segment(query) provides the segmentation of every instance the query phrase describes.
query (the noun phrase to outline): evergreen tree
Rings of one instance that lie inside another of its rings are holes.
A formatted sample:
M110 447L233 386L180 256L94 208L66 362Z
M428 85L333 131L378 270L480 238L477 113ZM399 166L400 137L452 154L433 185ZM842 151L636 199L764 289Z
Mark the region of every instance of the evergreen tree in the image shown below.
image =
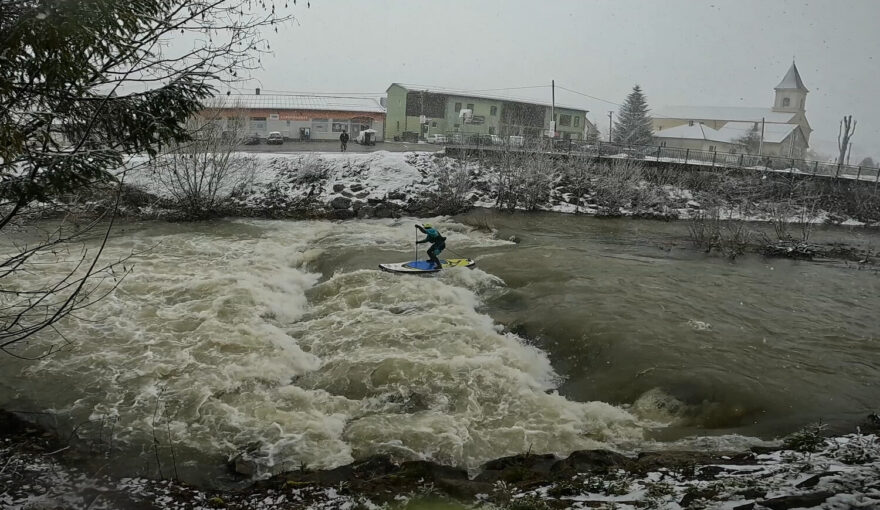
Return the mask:
M0 0L0 236L22 225L28 218L41 214L41 204L63 210L74 196L118 187L118 169L131 154L157 155L163 148L192 140L186 124L222 81L232 81L258 66L260 54L269 48L261 33L288 17L277 13L273 1L231 0ZM22 343L29 356L38 357L54 351L54 342L64 338L54 327L60 320L106 295L103 281L118 281L113 263L98 263L112 228L112 221L102 225L95 220L82 227L62 220L48 235L31 243L14 246L11 242L0 258L0 283L5 293L0 301L0 351L12 354L13 345L45 331L49 347L45 349ZM35 282L25 275L44 273L53 261L60 267L74 267L53 279ZM97 249L85 249L89 229L104 227L103 241ZM167 44L172 37L192 38L187 44Z
M648 115L649 111L645 97L639 85L635 85L618 112L617 122L613 128L612 137L615 143L630 145L648 145L652 143L653 134L652 119Z
M758 153L760 149L761 139L760 130L757 123L755 123L750 130L741 137L734 140L734 141L739 148L747 154L753 155Z

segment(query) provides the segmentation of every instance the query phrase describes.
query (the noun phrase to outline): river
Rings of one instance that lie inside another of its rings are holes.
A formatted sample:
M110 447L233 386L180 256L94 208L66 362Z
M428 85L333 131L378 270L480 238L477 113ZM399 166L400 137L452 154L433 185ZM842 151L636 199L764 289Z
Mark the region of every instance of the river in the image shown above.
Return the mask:
M717 448L742 446L782 436L819 419L846 433L876 407L880 390L880 275L837 262L803 262L747 256L731 261L696 251L687 242L687 224L549 214L504 214L482 211L434 222L448 238L446 254L476 258L476 269L453 269L431 277L398 276L377 271L377 263L412 259L415 220L311 221L231 220L190 224L139 222L118 225L105 260L133 255L134 270L110 296L62 324L71 345L36 363L0 357L0 408L48 414L36 415L78 438L120 474L167 475L175 466L184 480L207 485L228 485L225 460L243 451L257 475L302 467L329 468L381 452L402 459L425 458L472 468L489 459L527 451L566 454L576 449ZM880 246L876 231L827 227L816 232L816 240L845 240L866 246ZM496 227L490 234L467 226L475 217Z

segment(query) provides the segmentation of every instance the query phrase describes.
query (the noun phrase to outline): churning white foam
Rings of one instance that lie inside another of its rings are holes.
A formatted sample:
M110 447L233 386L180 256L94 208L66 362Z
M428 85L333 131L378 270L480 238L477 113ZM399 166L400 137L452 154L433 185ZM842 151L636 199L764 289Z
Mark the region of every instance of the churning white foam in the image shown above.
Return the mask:
M260 474L302 466L327 469L373 453L389 453L400 459L425 458L472 468L493 457L528 451L560 453L640 439L643 428L629 412L601 402L577 403L554 393L557 378L545 353L503 330L479 310L482 297L504 291L503 281L480 270L453 269L433 278L397 276L370 269L339 271L325 279L313 269L327 255L355 253L368 247L410 253L414 234L412 221L380 220L338 223L245 221L186 226L152 225L120 238L108 258L151 247L136 257L136 270L115 293L66 325L75 347L24 370L24 375L44 382L22 392L25 399L76 417L114 416L117 440L148 456L157 427L176 444L178 457L233 456L245 450ZM442 218L436 220L459 247L507 244Z

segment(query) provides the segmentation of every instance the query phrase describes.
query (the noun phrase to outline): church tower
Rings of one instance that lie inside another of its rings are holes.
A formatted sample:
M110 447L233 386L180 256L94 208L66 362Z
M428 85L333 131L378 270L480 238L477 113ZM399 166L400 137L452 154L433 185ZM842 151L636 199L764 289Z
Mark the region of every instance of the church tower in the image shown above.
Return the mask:
M772 109L774 112L795 113L805 114L805 101L808 90L804 85L794 61L791 66L781 81L775 88L775 101Z

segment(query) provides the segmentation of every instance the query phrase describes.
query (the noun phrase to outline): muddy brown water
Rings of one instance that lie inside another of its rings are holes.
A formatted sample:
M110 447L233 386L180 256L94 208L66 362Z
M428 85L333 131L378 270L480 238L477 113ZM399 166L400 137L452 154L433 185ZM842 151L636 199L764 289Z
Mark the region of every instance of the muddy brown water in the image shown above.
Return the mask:
M119 473L155 476L175 462L184 479L203 484L227 483L225 462L241 453L256 477L298 467L330 468L379 452L400 459L427 458L474 469L487 459L528 451L564 454L577 449L730 448L779 437L820 419L841 431L849 431L878 405L880 366L880 275L842 262L804 262L746 256L732 262L691 248L686 224L548 214L508 214L482 211L433 221L448 238L446 255L476 258L477 270L456 269L434 277L406 277L379 272L376 264L414 258L415 219L326 222L231 220L195 224L131 223L120 225L106 256L119 258L135 250L135 270L111 296L62 326L73 345L39 363L0 358L0 408L40 413L67 434L74 430L103 461L107 451ZM880 246L880 235L867 229L818 228L815 241L845 241L864 248ZM489 223L496 231L483 233L467 224Z

